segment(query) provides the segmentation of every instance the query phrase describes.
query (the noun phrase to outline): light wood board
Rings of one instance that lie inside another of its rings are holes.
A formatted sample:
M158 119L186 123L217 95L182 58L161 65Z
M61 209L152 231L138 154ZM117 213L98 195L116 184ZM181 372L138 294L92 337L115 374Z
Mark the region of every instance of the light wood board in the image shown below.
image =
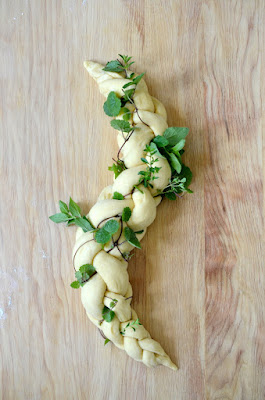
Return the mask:
M259 400L265 398L264 191L264 118L262 123L264 84L264 1L244 0L180 0L170 1L148 0L66 0L62 1L28 0L2 0L0 5L1 143L1 226L0 234L1 256L0 285L0 397L5 400L71 399L118 400L122 399L213 400ZM111 344L104 347L102 338L86 316L80 300L80 293L69 286L74 277L70 258L76 230L53 224L47 217L58 211L58 199L68 200L70 194L87 213L103 187L112 182L112 174L106 170L117 151L116 136L102 110L103 100L96 85L83 68L83 59L93 59L103 63L116 57L117 53L133 55L137 72L146 71L146 80L152 94L165 104L170 126L187 126L191 129L186 145L185 161L194 171L193 193L176 202L165 201L159 206L157 218L143 241L143 251L137 251L130 262L129 273L134 292L133 305L145 326L179 366L178 373L165 368L148 369Z

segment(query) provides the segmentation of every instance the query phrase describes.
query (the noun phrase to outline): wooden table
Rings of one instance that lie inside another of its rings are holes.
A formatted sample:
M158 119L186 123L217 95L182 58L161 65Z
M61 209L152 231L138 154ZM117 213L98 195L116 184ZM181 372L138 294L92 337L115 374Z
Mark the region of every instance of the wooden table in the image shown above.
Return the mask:
M262 134L262 94L264 90L264 1L188 0L184 1L134 0L72 0L56 1L2 0L0 5L1 31L1 235L0 308L1 377L0 396L3 400L27 399L160 400L238 399L260 400L265 398L264 193L264 138ZM137 72L145 71L150 92L165 104L170 126L190 126L186 149L185 161L194 171L193 194L175 202L163 201L156 220L143 241L143 250L136 252L130 263L129 272L134 291L133 305L145 326L179 365L178 373L162 367L152 370L135 361L111 344L104 347L104 341L86 316L80 300L80 293L69 286L74 277L70 258L76 230L53 224L47 217L58 210L58 199L67 201L70 194L87 213L102 188L111 182L113 176L107 169L117 148L114 132L102 110L103 98L83 67L84 58L104 62L116 57L117 53L133 55Z

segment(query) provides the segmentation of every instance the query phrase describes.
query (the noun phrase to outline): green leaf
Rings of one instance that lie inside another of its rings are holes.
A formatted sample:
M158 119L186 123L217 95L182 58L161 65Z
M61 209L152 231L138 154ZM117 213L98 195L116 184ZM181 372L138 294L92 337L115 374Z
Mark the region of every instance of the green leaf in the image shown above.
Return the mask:
M104 244L110 241L111 239L111 234L104 229L102 228L96 232L95 237L96 242L103 244Z
M136 231L133 233L137 234L141 234L145 231L143 230L139 230L141 231Z
M149 147L150 147L151 152L155 153L153 154L158 154L160 157L165 158L160 152L157 146L154 142L151 142Z
M181 171L181 169L182 167L178 159L175 154L171 153L169 153L170 163L173 169L175 169L179 174Z
M148 164L148 160L147 162L146 158L141 158L141 161L147 164Z
M118 230L120 226L119 222L116 220L114 219L110 219L112 220L107 221L103 227L103 229L112 235L116 233Z
M135 89L129 89L124 91L124 96L123 96L126 101L129 101L134 93Z
M124 88L126 88L132 85L134 85L134 82L130 82L126 83L123 87Z
M71 287L76 289L80 288L80 283L77 281L75 281L70 284Z
M96 270L92 264L86 264L82 265L79 269L79 271L82 273L86 273L90 276L92 276L96 271Z
M71 217L66 215L67 214L62 213L58 213L56 214L55 214L49 217L53 222L58 223L65 222L71 220Z
M113 164L112 166L108 167L108 171L109 170L114 172L115 180L119 175L120 173L126 169L125 165L123 161L122 161L119 160L114 163Z
M76 217L81 217L81 211L79 206L75 203L71 197L70 196L69 204L69 208L72 215Z
M103 319L107 322L111 322L113 319L115 315L115 312L109 309L108 307L104 306L103 310L102 311L102 315Z
M129 132L133 129L132 128L129 123L129 122L122 120L115 120L115 119L111 121L111 125L113 128L123 132Z
M121 110L122 114L123 113L122 117L124 121L129 121L130 117L131 119L131 114L130 110L126 107L122 107Z
M75 225L81 227L84 232L88 232L94 230L94 227L92 225L84 215L83 217L79 217L74 220Z
M106 338L104 342L104 346L109 342L111 341L107 338Z
M113 60L113 61L108 62L104 68L103 67L103 71L112 72L119 72L123 71L124 68L121 63L117 60Z
M181 139L173 148L172 146L171 152L172 150L175 154L177 153L181 150L182 150L185 145L185 139Z
M165 137L158 135L151 141L154 142L157 146L158 147L165 147L169 144L168 140Z
M182 166L181 175L180 173L180 178L186 178L186 181L184 187L185 185L186 191L187 189L191 183L192 179L192 175L193 176L191 171L190 168L183 164Z
M170 146L175 146L178 142L186 137L189 131L189 129L184 127L169 127L171 128L167 128L163 135L168 141Z
M68 214L69 212L69 210L67 204L60 200L59 203L60 211L63 213Z
M176 194L175 196L174 192L167 192L166 194L165 192L165 197L170 200L176 200Z
M140 81L144 75L146 73L143 73L139 75L133 79L133 83L137 85Z
M117 96L114 91L111 91L108 96L106 101L103 106L104 111L106 115L114 117L114 116L118 116L119 112L120 114L121 105L121 101Z
M141 247L140 243L136 236L134 231L130 228L129 227L125 227L124 234L125 232L125 237L129 244L140 249Z
M124 198L124 196L120 193L115 191L113 195L113 199L119 200L123 200Z
M123 210L122 215L122 221L126 222L129 221L130 218L132 213L131 214L131 209L129 207L125 207Z

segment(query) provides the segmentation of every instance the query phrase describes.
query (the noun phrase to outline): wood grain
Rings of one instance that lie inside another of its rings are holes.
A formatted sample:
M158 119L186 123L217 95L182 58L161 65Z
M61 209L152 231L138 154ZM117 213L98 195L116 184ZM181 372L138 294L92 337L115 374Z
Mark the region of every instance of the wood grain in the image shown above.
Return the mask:
M0 399L106 399L251 400L265 399L264 190L264 119L262 97L264 93L264 1L175 0L164 2L157 0L83 0L47 1L11 0L0 3L1 57L1 218L0 237L1 253L0 288L0 364L1 370ZM112 181L107 168L117 150L114 134L102 109L103 99L81 64L85 58L106 62L119 53L134 55L137 72L146 71L150 92L165 104L170 125L190 126L184 161L194 170L193 194L176 203L165 201L159 208L157 218L143 241L143 251L136 251L130 263L129 272L134 291L133 304L145 326L179 365L177 374L165 368L147 369L110 344L104 347L102 338L87 319L77 291L68 287L73 278L71 254L76 229L53 225L46 217L55 212L58 199L67 200L71 194L86 213L94 203L100 190Z

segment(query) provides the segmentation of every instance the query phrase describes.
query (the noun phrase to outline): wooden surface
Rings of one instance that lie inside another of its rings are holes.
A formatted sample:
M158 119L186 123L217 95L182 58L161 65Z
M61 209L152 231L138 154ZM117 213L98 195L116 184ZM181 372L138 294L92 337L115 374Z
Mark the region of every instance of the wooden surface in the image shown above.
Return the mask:
M75 399L229 400L233 399L256 400L265 399L264 190L264 121L262 126L262 94L264 90L264 1L244 0L187 1L129 0L70 0L58 1L2 0L0 5L1 59L1 180L0 365L1 369L0 396L3 400ZM70 194L87 212L103 187L111 182L113 176L106 170L117 150L115 135L102 109L103 99L82 65L84 58L104 62L114 58L118 53L133 55L137 72L145 71L150 92L165 104L170 125L191 127L186 146L185 161L194 171L193 193L176 202L164 201L159 208L157 218L143 241L143 250L136 252L130 263L129 272L134 291L133 304L145 326L179 365L178 373L162 367L151 371L110 344L105 347L97 330L87 319L80 300L80 292L69 288L74 276L70 258L76 229L57 226L48 220L48 216L56 212L59 199L67 200Z

